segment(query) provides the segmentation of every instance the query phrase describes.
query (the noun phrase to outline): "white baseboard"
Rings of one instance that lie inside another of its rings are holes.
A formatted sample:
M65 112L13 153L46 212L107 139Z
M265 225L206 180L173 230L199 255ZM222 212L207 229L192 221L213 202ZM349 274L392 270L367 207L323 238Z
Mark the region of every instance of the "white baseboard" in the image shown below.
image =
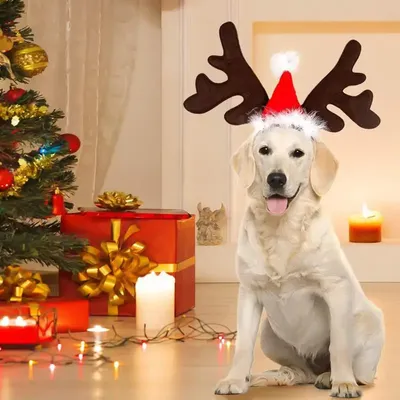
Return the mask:
M342 246L359 281L364 282L400 282L400 243L383 242L375 244L361 244L347 243ZM206 283L237 282L234 263L236 244L228 244L220 246L198 246L196 249L196 279L198 283L208 282Z

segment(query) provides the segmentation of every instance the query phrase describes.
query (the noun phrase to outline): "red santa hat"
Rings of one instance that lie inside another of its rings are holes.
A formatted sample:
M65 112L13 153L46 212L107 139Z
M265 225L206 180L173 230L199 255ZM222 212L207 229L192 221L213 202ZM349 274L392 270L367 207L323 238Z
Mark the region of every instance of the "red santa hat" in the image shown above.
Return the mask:
M251 121L255 129L255 133L267 129L272 126L293 127L304 132L308 137L316 137L320 129L324 129L324 124L313 114L306 113L302 108L297 97L293 82L292 73L297 69L299 62L299 58L296 52L276 53L271 59L271 69L275 76L279 77L279 81L271 97L260 115L253 117Z

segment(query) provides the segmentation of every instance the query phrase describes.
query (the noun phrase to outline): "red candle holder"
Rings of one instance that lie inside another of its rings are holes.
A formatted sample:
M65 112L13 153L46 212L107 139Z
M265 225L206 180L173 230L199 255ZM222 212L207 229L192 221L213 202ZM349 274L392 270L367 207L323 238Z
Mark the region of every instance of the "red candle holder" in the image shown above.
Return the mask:
M0 345L6 347L35 346L49 343L55 339L56 335L57 316L55 309L49 309L41 310L40 307L34 309L34 315L32 308L26 305L9 307L5 310L0 309Z

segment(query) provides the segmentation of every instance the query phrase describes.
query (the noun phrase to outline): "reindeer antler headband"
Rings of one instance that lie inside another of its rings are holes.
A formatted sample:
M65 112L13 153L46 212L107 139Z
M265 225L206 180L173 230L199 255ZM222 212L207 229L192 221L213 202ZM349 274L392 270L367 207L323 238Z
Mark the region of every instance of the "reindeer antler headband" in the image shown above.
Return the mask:
M264 129L271 125L290 125L298 126L312 137L321 127L333 132L338 132L342 130L345 124L342 118L326 108L330 103L341 110L353 121L359 126L365 129L374 129L380 124L380 117L370 109L373 99L373 93L367 89L355 97L342 92L345 88L363 83L366 79L365 74L353 72L353 68L361 53L361 44L354 39L347 43L337 63L334 67L309 94L302 105L298 102L292 79L291 72L297 67L298 59L295 53L287 53L275 55L271 61L272 69L281 75L279 83L270 99L262 84L244 58L240 46L236 28L232 22L226 22L220 28L220 38L223 49L223 56L209 56L208 63L215 68L225 72L228 78L225 82L217 83L212 81L204 74L199 74L196 79L196 93L185 100L184 107L190 112L197 114L206 113L228 99L237 95L243 97L243 102L225 113L225 120L232 125L240 125L253 122L258 130Z

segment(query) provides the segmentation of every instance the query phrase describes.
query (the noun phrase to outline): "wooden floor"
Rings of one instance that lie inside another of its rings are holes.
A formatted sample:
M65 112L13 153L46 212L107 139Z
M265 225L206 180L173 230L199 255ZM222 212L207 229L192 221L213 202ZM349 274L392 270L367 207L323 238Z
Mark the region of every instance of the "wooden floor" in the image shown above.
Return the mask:
M33 373L29 375L28 366L0 366L0 400L100 400L104 399L177 400L201 400L222 399L230 396L214 396L213 392L216 382L227 373L234 351L234 345L220 349L217 342L207 342L189 341L184 343L169 343L150 345L145 351L139 346L131 345L127 347L105 350L105 354L120 362L119 374L115 377L113 365L104 365L98 368L83 365L58 366L52 376L47 365L33 367ZM365 284L364 288L371 299L384 311L386 322L387 342L378 372L378 376L375 386L364 391L364 399L371 400L385 399L394 400L399 397L399 376L398 370L400 355L400 284ZM197 287L197 306L195 314L207 322L217 322L226 324L234 331L236 322L236 306L237 284L204 284ZM277 387L252 389L245 395L232 397L236 399L264 400L269 399L305 399L310 400L329 399L329 392L316 390L312 385L300 387ZM134 323L133 319L93 318L91 322L109 326L114 323L122 334L130 335L134 330ZM265 358L257 344L255 357L254 372L277 367ZM62 352L72 356L77 352L71 340L63 340L64 346ZM2 351L0 355L9 356L9 352Z

